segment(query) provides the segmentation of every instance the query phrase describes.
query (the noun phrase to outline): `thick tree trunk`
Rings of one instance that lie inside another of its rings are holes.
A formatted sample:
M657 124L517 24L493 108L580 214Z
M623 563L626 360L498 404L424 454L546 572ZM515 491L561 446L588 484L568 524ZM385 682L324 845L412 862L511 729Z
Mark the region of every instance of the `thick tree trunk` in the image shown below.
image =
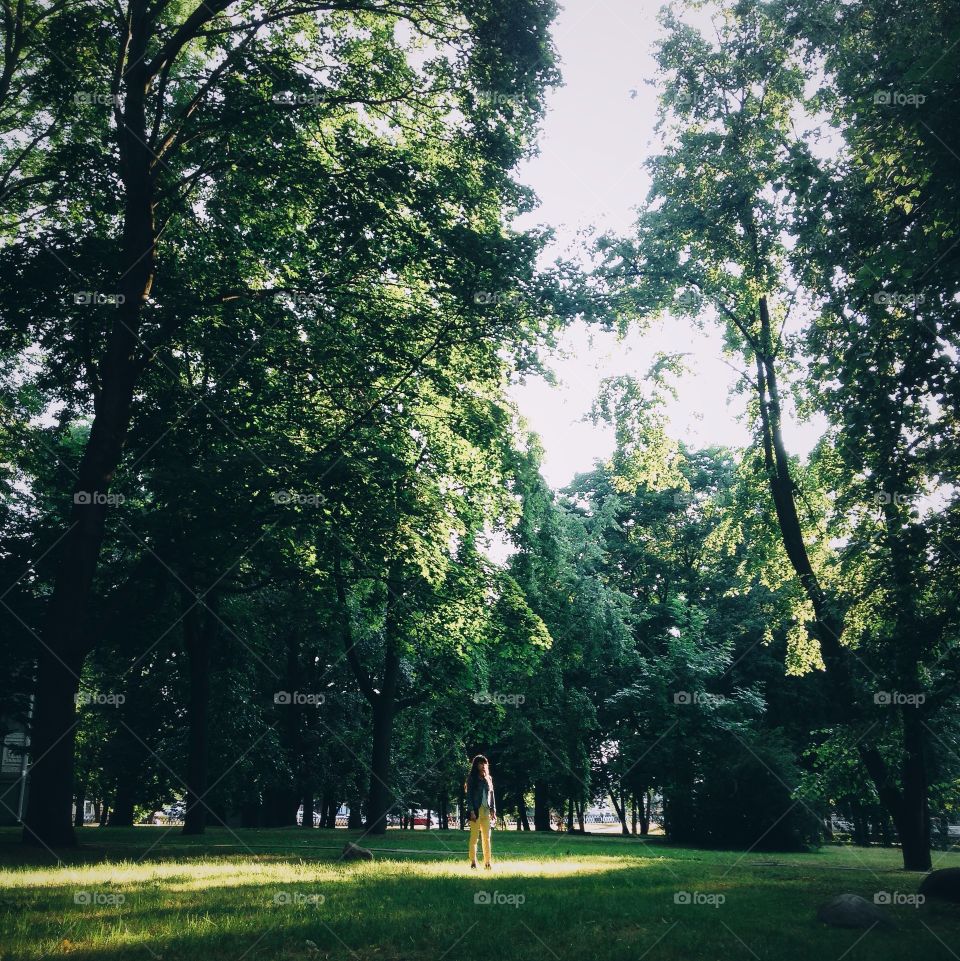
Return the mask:
M146 127L148 0L132 0L130 7L128 55L122 125L118 132L124 193L124 217L121 250L117 314L99 370L99 385L94 397L94 419L77 475L70 526L62 542L39 660L31 734L31 791L24 819L23 842L53 847L77 843L70 815L71 808L75 734L75 701L82 665L93 641L87 636L86 621L93 581L102 545L109 491L127 434L134 387L141 368L137 355L142 308L150 293L155 271L155 237L153 183Z
M347 661L363 694L371 706L373 726L370 770L371 774L366 807L366 832L375 835L385 834L387 827L387 817L395 802L390 787L391 777L390 758L394 717L398 709L397 696L400 668L399 648L401 625L398 603L402 594L401 563L395 560L391 562L386 577L386 605L384 629L385 643L382 678L379 688L375 689L370 675L362 663L353 639L340 556L336 553L334 564L334 579L340 611L342 637Z
M134 795L135 786L127 776L122 776L118 785L113 808L109 822L111 827L133 827L135 806Z
M288 827L296 825L296 816L301 800L295 788L289 785L282 785L267 788L264 792L263 813L262 823L264 827Z
M209 706L212 656L216 631L216 620L211 607L202 617L205 607L213 604L212 595L200 602L186 588L183 593L183 604L188 609L183 619L184 639L189 661L188 750L185 821L182 833L186 835L202 834L206 827L208 806L205 799L209 774Z
M928 780L924 750L925 742L922 719L917 713L917 707L904 706L903 710L904 744L905 752L902 775L903 786L899 822L895 821L900 838L904 869L914 871L930 871L931 865L928 795Z
M75 828L82 827L84 823L84 808L85 798L82 787L80 791L75 797L75 806L73 823Z
M85 651L67 627L54 627L47 631L46 645L39 652L30 746L30 793L24 818L23 841L28 844L48 847L69 846L77 843L70 815L73 790L73 772L76 717L75 702ZM58 597L56 591L50 605L55 609L52 621L59 622L70 617L56 608L71 608L73 617L79 618L79 602ZM72 595L89 594L89 584L83 592L80 585L70 585Z
M246 828L256 828L261 826L262 822L262 802L258 799L256 800L246 800L241 805L240 811L241 827Z
M549 832L553 830L550 820L550 800L548 784L544 780L539 780L534 783L534 830Z
M143 746L133 730L139 710L141 674L139 670L134 670L125 691L126 699L121 708L120 724L115 735L112 754L117 771L117 785L110 825L120 827L131 827L134 823L135 804L143 763Z
M376 835L385 833L387 826L387 817L393 805L393 799L389 786L391 774L390 763L390 754L394 713L394 705L392 700L380 695L373 703L373 738L371 758L371 776L367 809L367 832Z

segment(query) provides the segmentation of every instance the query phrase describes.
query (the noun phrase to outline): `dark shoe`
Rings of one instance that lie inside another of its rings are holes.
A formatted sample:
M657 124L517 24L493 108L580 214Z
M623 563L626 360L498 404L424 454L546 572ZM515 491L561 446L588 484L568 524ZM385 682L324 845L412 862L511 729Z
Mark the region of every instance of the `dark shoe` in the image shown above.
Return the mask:
M485 870L490 870L492 869L492 865L489 863L485 864Z
M477 863L475 862L474 862L470 864L471 869L477 869L478 867Z

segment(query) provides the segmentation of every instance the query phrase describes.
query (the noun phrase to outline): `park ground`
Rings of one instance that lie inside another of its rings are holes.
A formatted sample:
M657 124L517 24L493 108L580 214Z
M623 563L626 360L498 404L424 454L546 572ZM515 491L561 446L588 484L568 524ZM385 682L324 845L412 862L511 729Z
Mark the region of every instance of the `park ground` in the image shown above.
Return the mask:
M359 839L359 831L210 829L203 838L184 838L177 828L144 827L131 829L84 828L80 849L59 855L22 849L15 829L0 829L0 960L7 961L61 957L107 961L239 961L259 959L384 959L390 961L460 961L464 958L631 961L751 961L886 961L960 959L960 906L938 903L912 904L922 875L902 872L898 850L828 847L806 854L710 851L671 846L659 839L494 833L495 870L470 871L466 859L466 834L459 831L396 831L361 842L375 850L374 863L342 864L336 860L345 841ZM833 930L815 921L817 905L843 891L888 901L895 927L864 930ZM936 853L936 866L960 866L960 852Z

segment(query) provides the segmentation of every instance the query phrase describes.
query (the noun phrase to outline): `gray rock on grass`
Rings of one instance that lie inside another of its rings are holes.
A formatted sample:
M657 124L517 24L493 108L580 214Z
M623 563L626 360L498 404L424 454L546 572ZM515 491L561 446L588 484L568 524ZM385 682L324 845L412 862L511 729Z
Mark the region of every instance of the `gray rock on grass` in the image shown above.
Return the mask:
M340 860L349 862L356 861L371 861L375 859L372 851L361 847L349 841L344 847Z
M890 927L893 923L889 916L877 905L855 894L846 893L838 895L820 906L817 912L817 919L827 925L845 928L869 928L875 925Z

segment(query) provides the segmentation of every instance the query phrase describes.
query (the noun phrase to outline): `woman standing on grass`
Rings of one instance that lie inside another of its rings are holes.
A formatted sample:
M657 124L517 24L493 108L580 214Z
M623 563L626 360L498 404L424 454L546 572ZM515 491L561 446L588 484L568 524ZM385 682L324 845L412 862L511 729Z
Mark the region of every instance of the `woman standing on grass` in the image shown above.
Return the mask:
M491 827L496 818L495 797L493 782L489 770L489 761L484 755L478 755L472 759L470 771L464 786L466 794L470 824L470 832L468 850L472 868L477 869L476 850L478 836L482 837L482 846L486 870L491 868Z

